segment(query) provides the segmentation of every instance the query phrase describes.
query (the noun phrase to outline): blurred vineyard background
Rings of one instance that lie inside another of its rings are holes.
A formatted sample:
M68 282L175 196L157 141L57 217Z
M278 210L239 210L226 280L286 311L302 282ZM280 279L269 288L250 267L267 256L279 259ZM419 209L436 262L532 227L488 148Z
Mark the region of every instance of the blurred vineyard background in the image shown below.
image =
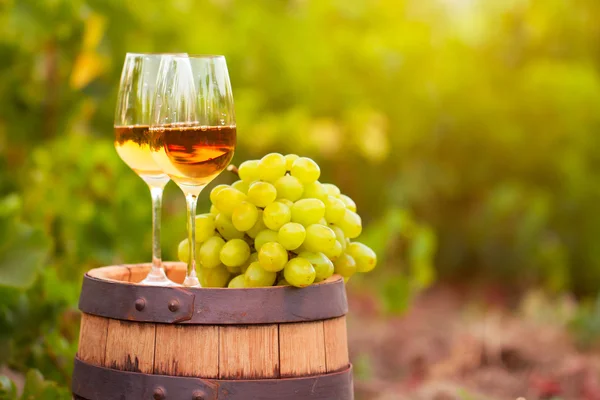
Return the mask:
M311 156L323 167L322 181L333 182L356 201L365 226L363 239L377 250L381 262L374 273L349 281L352 316L349 325L358 399L462 399L547 398L600 399L598 340L600 333L600 125L600 2L596 0L218 0L213 1L1 0L0 15L0 367L21 385L27 373L24 399L66 399L78 332L77 302L83 271L102 265L150 260L150 197L144 183L116 156L112 127L118 81L125 52L179 51L226 54L235 96L239 139L234 164L273 151ZM163 258L175 259L177 244L185 235L184 200L176 186L169 184L163 216ZM0 376L0 399L15 399L13 383ZM199 213L209 208L206 194L199 206ZM223 174L218 180L232 182L234 177Z

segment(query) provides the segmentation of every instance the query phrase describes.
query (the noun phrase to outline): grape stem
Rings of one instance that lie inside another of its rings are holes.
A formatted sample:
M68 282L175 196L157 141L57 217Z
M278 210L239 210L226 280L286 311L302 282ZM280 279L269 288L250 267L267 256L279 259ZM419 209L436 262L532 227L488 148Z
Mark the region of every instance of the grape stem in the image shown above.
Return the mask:
M228 171L234 174L238 177L239 177L239 170L235 165L231 164L227 167L227 171Z

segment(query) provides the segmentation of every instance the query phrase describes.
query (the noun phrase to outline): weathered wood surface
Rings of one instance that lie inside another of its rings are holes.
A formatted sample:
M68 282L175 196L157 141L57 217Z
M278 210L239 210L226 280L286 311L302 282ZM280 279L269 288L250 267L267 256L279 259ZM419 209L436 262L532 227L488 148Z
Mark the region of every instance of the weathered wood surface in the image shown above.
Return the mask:
M148 373L153 373L154 369L154 360L156 324L130 322L115 320L110 320L108 327L105 362L106 367L126 371Z
M347 335L346 316L323 321L324 327L324 344L326 359L327 373L340 371L348 367L349 362L348 345Z
M154 374L181 376L193 376L209 378L217 378L219 374L219 326L192 326L157 324L156 329L156 338L154 368Z
M325 357L323 321L316 321L303 323L283 324L279 326L281 377L288 377L303 376L321 374L326 371L326 362Z
M109 319L86 314L82 314L80 329L78 355L81 360L96 365L105 366L106 347Z
M241 326L220 326L219 365L220 369L219 374L220 379L246 379L279 378L279 354L278 325Z

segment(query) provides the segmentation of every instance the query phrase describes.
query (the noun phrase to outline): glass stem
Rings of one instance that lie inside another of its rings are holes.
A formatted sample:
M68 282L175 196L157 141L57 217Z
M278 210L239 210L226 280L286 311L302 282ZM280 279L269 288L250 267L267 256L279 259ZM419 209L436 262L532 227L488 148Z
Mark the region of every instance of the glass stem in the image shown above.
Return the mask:
M163 188L149 185L152 199L152 265L151 270L145 281L160 282L168 281L162 264L161 253L161 243L160 239L161 225L161 214L162 204Z
M186 196L188 223L188 232L189 258L187 268L187 274L184 282L184 286L194 286L198 287L200 286L196 271L196 254L195 231L195 226L196 208L198 196L189 192Z

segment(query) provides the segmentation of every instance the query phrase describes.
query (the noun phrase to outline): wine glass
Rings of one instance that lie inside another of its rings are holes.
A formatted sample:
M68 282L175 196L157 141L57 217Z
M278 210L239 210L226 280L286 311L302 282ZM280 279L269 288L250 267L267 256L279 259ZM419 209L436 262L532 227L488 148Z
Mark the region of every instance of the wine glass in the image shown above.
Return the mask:
M152 266L150 272L141 284L160 286L180 286L167 278L162 264L160 240L162 196L164 187L171 180L162 170L154 160L151 154L149 129L150 123L151 111L156 93L156 80L161 60L173 56L172 54L143 54L127 53L124 64L121 77L114 123L115 137L115 148L120 157L134 172L144 180L150 189L152 200Z
M226 62L224 56L202 56L171 57L163 60L160 67L157 86L156 98L150 130L152 138L152 156L160 167L182 190L185 195L187 205L189 256L184 286L201 287L196 272L195 218L197 199L202 189L224 170L232 159L236 143L236 130L233 97Z

